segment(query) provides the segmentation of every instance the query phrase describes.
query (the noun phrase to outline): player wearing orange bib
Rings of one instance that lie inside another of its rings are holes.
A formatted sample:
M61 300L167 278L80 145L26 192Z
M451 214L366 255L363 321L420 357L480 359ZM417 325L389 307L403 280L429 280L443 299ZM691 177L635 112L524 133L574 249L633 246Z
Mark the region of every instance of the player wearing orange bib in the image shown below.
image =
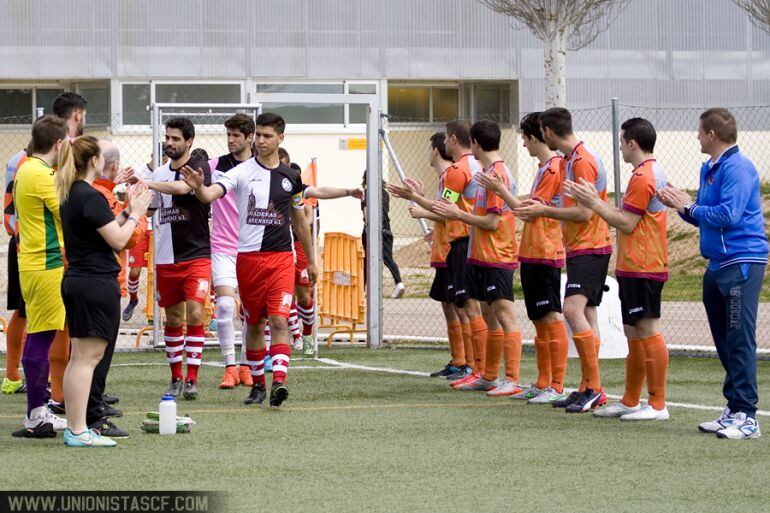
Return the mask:
M633 117L621 125L620 148L625 161L635 166L623 199L622 211L600 200L595 188L584 180L566 183L565 188L578 202L595 212L619 230L618 255L616 274L619 285L624 330L628 340L629 350L626 367L626 389L622 399L609 407L593 412L596 417L619 417L623 420L666 420L670 417L665 403L667 370L669 357L664 337L660 332L661 291L668 278L667 257L666 208L657 196L657 192L667 185L665 173L653 154L656 137L655 129L648 120ZM648 392L648 404L642 407L639 400L646 377Z
M580 358L583 378L579 390L570 394L565 400L552 403L554 407L565 407L568 413L586 412L607 402L601 384L598 360L600 343L597 310L602 298L612 248L608 225L599 215L580 205L571 197L565 195L562 199L562 208L544 205L538 201L528 200L523 207L516 209L516 214L528 221L543 216L562 221L566 254L567 280L564 304L564 315L572 330L574 342ZM606 201L607 174L600 157L584 143L576 138L572 129L572 117L569 111L563 108L551 108L540 114L539 119L542 135L549 148L560 151L566 156L562 166L564 178L571 181L583 179L595 186L602 201Z

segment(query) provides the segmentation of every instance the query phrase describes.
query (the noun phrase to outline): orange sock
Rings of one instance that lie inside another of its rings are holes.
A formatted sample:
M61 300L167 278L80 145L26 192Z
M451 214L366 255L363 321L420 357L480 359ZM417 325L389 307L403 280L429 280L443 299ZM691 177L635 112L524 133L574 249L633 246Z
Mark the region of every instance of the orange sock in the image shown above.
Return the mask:
M26 319L20 317L18 311L14 311L7 325L6 338L7 351L6 364L6 376L8 380L17 381L21 379L19 372L19 367L23 351L25 336Z
M459 367L465 365L465 354L463 342L462 324L458 321L452 321L447 324L447 330L452 358L452 365Z
M569 339L564 321L557 321L546 324L549 335L549 346L551 369L551 387L558 393L562 393L564 381L566 375L569 345Z
M502 358L505 335L501 328L496 330L489 330L486 343L486 351L484 369L482 376L483 379L490 381L497 380L499 373L500 362Z
M515 332L505 333L504 338L503 350L504 358L504 365L506 378L516 383L519 383L520 375L520 369L522 345L522 336L520 330Z
M573 342L576 348L576 350L579 356L579 360L581 368L581 382L578 391L582 392L585 390L587 382L587 373L585 361L585 353L583 345L585 340L577 338L573 333Z
M49 357L51 381L51 398L53 401L60 402L64 401L63 382L64 372L68 363L69 355L70 343L68 330L66 328L61 331L57 331L53 343L50 348Z
M595 352L598 359L599 353L600 355L601 340L600 336L595 333L594 334L594 342Z
M464 350L466 364L473 369L475 365L475 360L473 347L471 326L470 323L462 323L462 331Z
M647 377L648 389L648 402L655 410L662 410L666 404L666 385L667 371L669 360L669 352L662 334L658 334L642 340L645 356L645 368Z
M638 339L628 340L629 353L626 362L626 377L625 392L621 401L626 406L633 407L639 404L645 379L645 353L642 340Z
M591 329L585 331L573 334L573 340L575 340L577 347L579 339L583 352L581 360L584 360L585 384L585 388L590 388L597 392L602 390L599 370L598 357L595 344L595 335Z
M550 343L550 338L547 325L541 322L534 322L536 330L535 344L536 360L538 371L538 376L534 386L540 389L545 389L551 382L551 366L549 345Z
M474 370L476 373L483 374L486 356L486 347L488 331L484 318L480 316L470 319L470 324L472 335L472 341L473 345L475 366Z

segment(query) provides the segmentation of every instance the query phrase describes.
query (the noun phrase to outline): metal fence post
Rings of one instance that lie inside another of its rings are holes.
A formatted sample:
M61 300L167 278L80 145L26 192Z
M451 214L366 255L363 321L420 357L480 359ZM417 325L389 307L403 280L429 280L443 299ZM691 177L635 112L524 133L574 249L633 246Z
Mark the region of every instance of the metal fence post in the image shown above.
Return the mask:
M616 208L621 208L621 164L619 132L620 128L619 113L619 98L611 98L612 125L613 162L614 174L615 204Z
M367 269L368 280L367 287L367 348L379 348L382 344L382 265L382 158L379 140L379 128L382 124L377 104L373 102L369 104L369 113L367 130L366 204L365 227L367 238L366 257L365 265Z
M152 291L153 299L153 339L152 344L153 348L157 347L159 341L161 337L160 328L161 323L160 318L161 313L157 298L157 252L159 246L158 233L160 214L160 208L154 214L150 220L153 224L154 236L152 237L153 243L153 253L156 257L153 259L154 275ZM152 139L152 152L153 170L157 170L161 166L162 158L160 154L159 128L161 124L160 115L160 110L153 100L152 107L151 121Z

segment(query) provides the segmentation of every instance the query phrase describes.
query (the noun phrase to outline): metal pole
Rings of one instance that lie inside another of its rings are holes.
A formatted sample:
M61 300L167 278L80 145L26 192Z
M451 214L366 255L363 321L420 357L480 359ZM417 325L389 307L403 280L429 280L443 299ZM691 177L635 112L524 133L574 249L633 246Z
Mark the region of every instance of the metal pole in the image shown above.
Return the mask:
M379 348L382 343L382 278L381 271L382 249L382 186L381 149L379 143L378 134L381 123L379 107L376 102L370 102L369 107L369 113L367 125L366 209L365 222L365 228L367 235L366 262L368 278L367 289L367 348Z
M394 166L398 175L402 182L404 181L406 177L395 152L389 140L389 137L384 128L380 128L379 133L384 143L390 159ZM421 218L418 220L424 235L428 235L429 229L425 220ZM416 203L412 202L410 203L413 205Z
M153 238L153 267L153 271L154 275L152 291L153 297L153 339L152 343L153 347L157 347L160 336L160 309L157 300L157 269L158 239L156 230ZM157 105L153 103L151 124L152 134L152 149L153 170L157 170L160 167L162 160L160 153L159 129L160 123L160 111ZM151 220L154 229L157 230L159 226L159 210L156 211Z
M621 208L621 168L619 130L620 132L619 109L619 98L611 98L612 124L613 159L614 176L615 204L616 208Z
M313 287L313 297L314 301L313 318L313 328L312 333L314 358L318 358L318 334L317 323L318 317L317 310L319 302L318 299L318 280L323 271L319 265L318 250L318 232L317 234L318 212L317 207L313 206L312 225L311 229L313 253L316 264L319 277L316 281ZM317 173L317 168L315 168L316 158L314 157L311 161Z

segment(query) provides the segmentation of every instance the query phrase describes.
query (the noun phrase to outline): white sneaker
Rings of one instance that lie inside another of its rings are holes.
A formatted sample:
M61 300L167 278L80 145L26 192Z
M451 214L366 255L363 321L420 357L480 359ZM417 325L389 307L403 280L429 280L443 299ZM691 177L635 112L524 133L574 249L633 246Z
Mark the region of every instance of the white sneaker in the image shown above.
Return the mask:
M56 415L49 410L47 408L44 415L45 422L51 423L53 426L55 431L64 431L67 427L67 420Z
M736 413L733 417L730 425L716 433L716 437L724 439L732 439L737 440L759 438L761 435L760 429L757 420L749 417L744 413Z
M393 299L401 298L405 293L405 288L404 283L400 282L396 284L394 289L390 297Z
M728 408L725 408L720 416L714 420L702 423L697 427L701 432L708 433L716 433L730 426L733 422L733 415Z
M641 405L637 404L636 406L630 407L618 400L611 405L594 411L593 414L595 417L608 418L616 418L625 415L637 412L641 409Z
M528 404L550 404L556 401L564 400L567 396L567 394L563 392L562 393L558 393L550 386L545 389L540 394L533 398L527 401Z
M621 416L620 419L624 421L634 421L657 420L669 420L669 413L666 407L661 410L657 410L648 404L646 405L635 412L626 414Z

